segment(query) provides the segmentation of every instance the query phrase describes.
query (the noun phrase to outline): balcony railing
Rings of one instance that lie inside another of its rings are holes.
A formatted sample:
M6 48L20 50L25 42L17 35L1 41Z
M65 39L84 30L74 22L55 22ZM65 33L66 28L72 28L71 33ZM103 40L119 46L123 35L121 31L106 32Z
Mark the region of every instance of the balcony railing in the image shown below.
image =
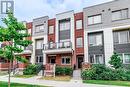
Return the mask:
M69 41L65 42L63 42L53 43L43 44L43 49L46 50L61 49L66 48L71 48L72 47L72 43Z

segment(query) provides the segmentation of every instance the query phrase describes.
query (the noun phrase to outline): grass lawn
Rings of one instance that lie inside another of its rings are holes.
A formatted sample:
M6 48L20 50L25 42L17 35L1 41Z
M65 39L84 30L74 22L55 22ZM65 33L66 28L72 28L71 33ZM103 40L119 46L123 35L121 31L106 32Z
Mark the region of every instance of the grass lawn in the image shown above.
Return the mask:
M109 81L97 80L84 80L83 82L85 83L96 84L109 85L122 86L130 87L130 82L126 81Z
M21 84L15 83L11 83L11 87L48 87L46 86L41 86L33 85ZM8 87L8 83L6 82L1 82L0 80L0 87Z
M21 78L29 78L34 76L36 75L16 75L12 77Z
M71 80L71 76L56 76L54 77L50 76L46 76L48 77L43 77L39 79L48 80L61 81L70 81Z

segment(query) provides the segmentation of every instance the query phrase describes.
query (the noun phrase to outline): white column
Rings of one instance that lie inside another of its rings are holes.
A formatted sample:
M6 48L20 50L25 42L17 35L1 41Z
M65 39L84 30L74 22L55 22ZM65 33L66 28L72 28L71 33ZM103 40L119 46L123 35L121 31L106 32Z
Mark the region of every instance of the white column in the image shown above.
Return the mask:
M84 30L84 62L89 62L88 59L88 35L87 37L88 34L86 30Z
M112 56L114 50L113 41L113 32L111 28L107 29L109 28L105 29L104 30L104 45L105 59L105 64L109 66L109 63L108 63L110 60L111 55Z
M47 54L43 53L43 65L47 64L46 63L46 55Z
M33 43L32 42L33 49L31 57L31 61L29 61L33 64L35 64L35 40L32 36L32 39Z

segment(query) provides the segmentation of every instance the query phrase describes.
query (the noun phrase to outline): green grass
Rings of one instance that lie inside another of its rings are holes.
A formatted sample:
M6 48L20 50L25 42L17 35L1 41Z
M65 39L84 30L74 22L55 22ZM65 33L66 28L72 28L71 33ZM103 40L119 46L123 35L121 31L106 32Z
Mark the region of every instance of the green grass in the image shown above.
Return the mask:
M12 77L21 78L30 78L36 75L16 75Z
M48 87L46 86L41 86L33 85L21 84L15 83L11 83L11 87ZM0 80L0 87L8 87L8 83L6 82L1 82Z
M97 80L84 80L83 82L85 83L96 84L109 85L122 86L130 87L130 82L126 81L109 81Z

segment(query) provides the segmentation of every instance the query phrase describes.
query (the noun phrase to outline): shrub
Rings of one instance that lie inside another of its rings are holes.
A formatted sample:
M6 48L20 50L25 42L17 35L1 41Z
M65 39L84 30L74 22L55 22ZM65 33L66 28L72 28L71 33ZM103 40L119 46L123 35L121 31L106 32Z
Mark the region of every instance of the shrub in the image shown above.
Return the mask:
M115 53L111 56L111 61L110 59L109 64L111 64L113 68L117 69L122 67L122 63L123 63L121 59L118 55L119 54Z
M55 71L56 75L72 75L73 69L69 67L63 67L57 66L56 69L56 73Z
M130 71L126 71L125 69L114 69L107 67L104 65L93 65L91 69L90 70L86 70L82 72L82 75L81 75L84 80L88 79L89 80L120 80L124 81L129 80L130 82L130 73L129 75Z
M31 64L29 65L23 70L23 74L26 75L36 75L37 73L37 69L38 65Z

